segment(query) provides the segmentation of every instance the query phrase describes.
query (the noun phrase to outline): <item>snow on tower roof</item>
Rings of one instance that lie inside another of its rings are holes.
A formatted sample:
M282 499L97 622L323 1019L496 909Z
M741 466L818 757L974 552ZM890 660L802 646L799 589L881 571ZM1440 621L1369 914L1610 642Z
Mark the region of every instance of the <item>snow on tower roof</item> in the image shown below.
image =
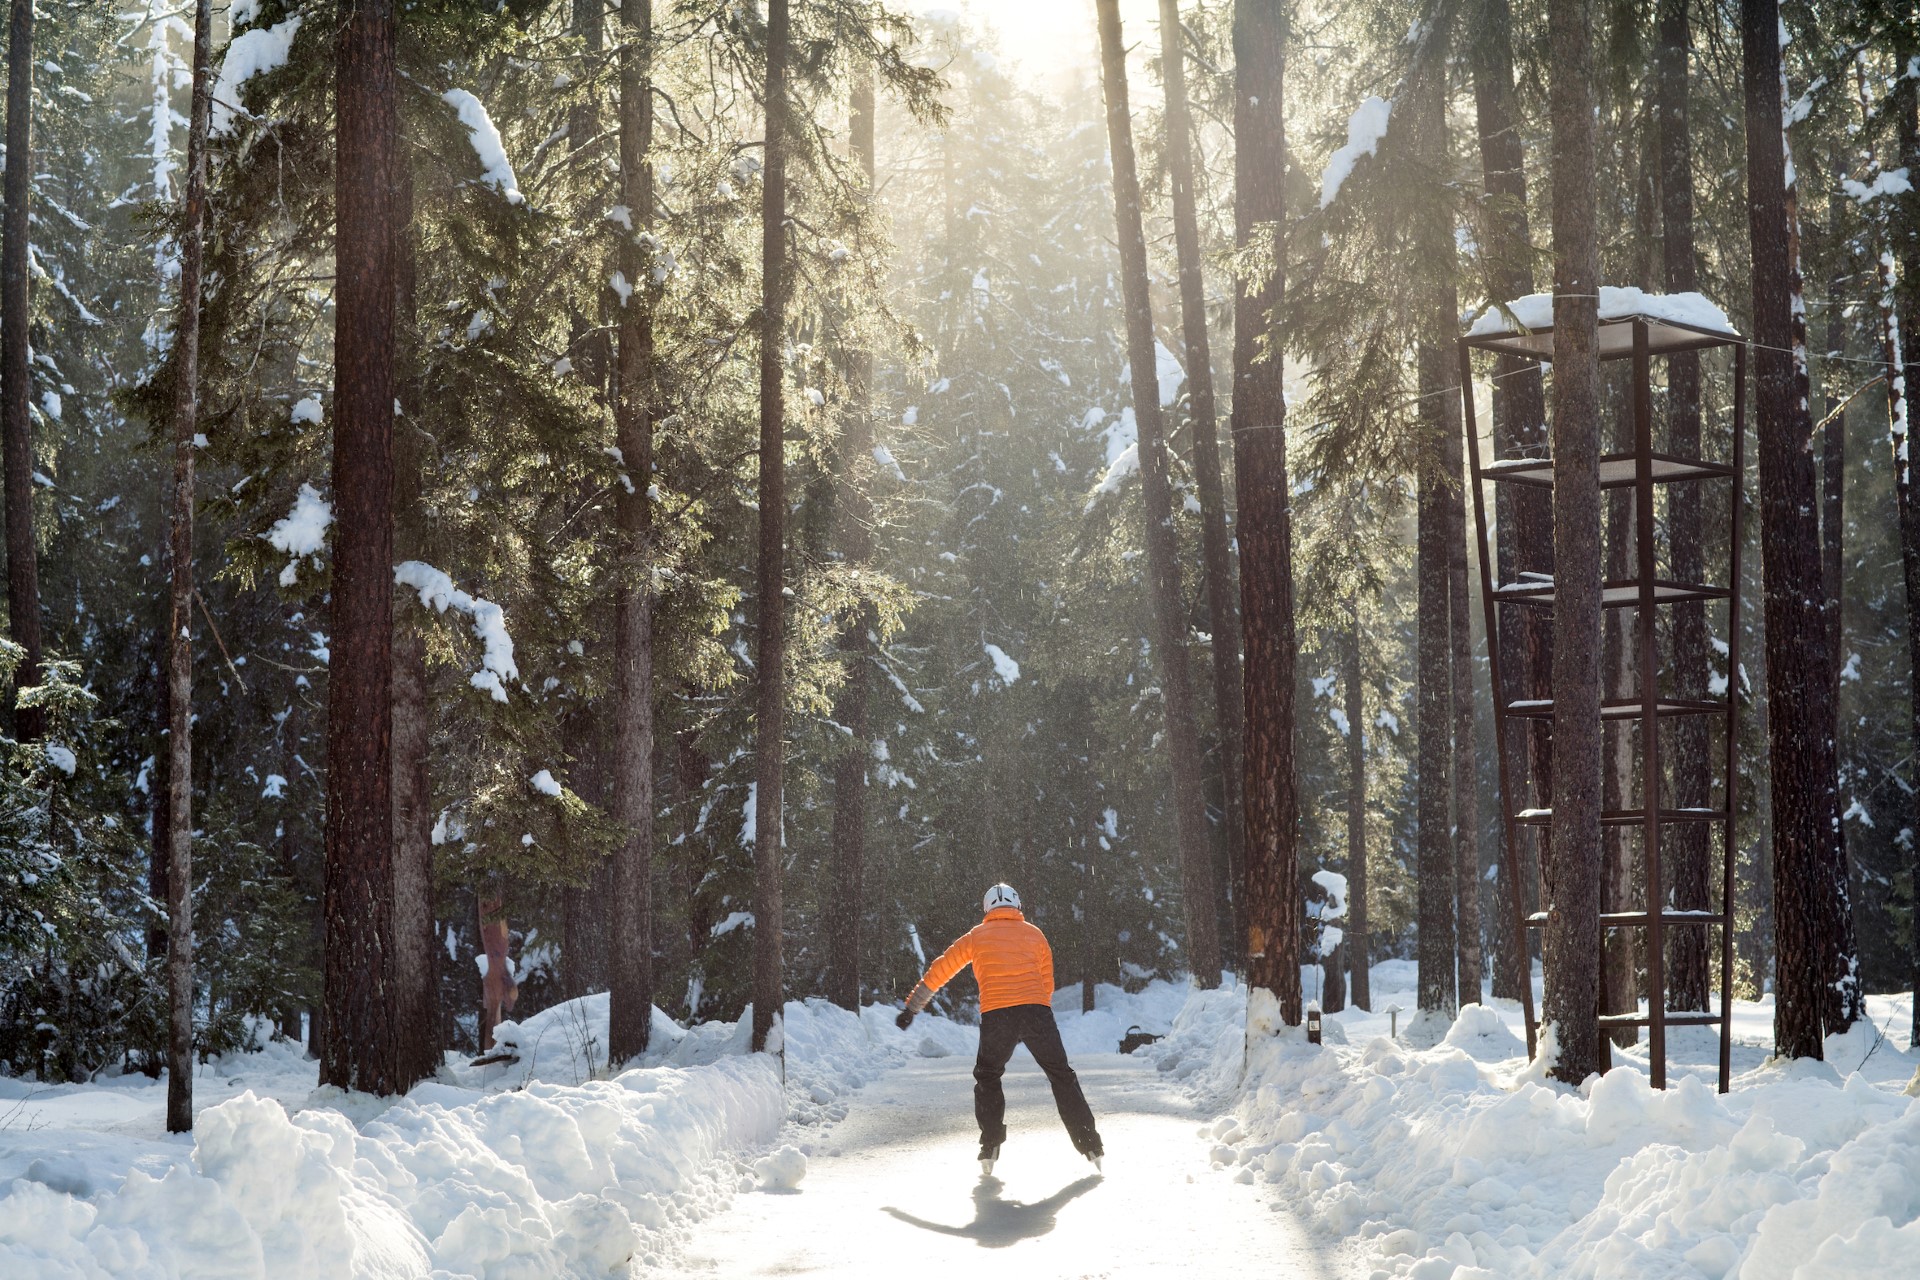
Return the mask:
M1637 288L1602 286L1599 291L1599 320L1620 320L1636 316L1739 336L1723 310L1700 293L1650 294ZM1468 337L1485 337L1517 332L1514 321L1524 330L1550 329L1553 321L1553 294L1535 293L1506 303L1504 308L1488 305L1470 327Z

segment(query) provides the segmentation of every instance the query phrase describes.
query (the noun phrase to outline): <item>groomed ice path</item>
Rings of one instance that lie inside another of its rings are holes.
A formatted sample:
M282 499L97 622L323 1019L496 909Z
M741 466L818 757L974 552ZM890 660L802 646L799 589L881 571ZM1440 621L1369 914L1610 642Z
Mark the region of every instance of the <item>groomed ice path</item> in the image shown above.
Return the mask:
M972 1104L971 1055L917 1060L884 1075L850 1098L846 1118L830 1129L790 1133L812 1147L807 1176L795 1191L742 1193L729 1210L705 1222L683 1257L663 1274L708 1277L827 1276L1063 1280L1079 1277L1274 1277L1333 1280L1340 1268L1313 1248L1307 1233L1269 1198L1270 1189L1236 1183L1229 1172L1211 1169L1192 1102L1165 1085L1150 1062L1116 1054L1073 1055L1073 1063L1099 1122L1107 1152L1103 1177L1074 1151L1058 1118L1044 1077L1024 1048L1017 1050L1005 1076L1009 1136L993 1178L980 1176Z

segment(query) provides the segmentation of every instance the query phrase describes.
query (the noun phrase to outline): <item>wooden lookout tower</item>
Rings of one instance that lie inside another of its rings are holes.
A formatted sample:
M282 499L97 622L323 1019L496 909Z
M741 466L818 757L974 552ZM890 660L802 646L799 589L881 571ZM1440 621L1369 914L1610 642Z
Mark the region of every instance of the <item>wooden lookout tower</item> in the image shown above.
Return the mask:
M1712 1025L1719 1029L1719 1089L1728 1090L1730 1073L1742 483L1747 347L1716 308L1697 295L1653 296L1634 290L1601 290L1598 354L1603 362L1630 361L1625 413L1631 418L1631 448L1601 455L1601 488L1633 490L1632 571L1603 581L1602 608L1635 610L1632 663L1637 689L1602 699L1602 720L1637 738L1638 793L1603 811L1603 826L1642 833L1637 903L1602 906L1602 938L1617 930L1643 930L1646 1011L1600 1014L1601 1027L1648 1026L1651 1084L1666 1086L1667 1027ZM1532 829L1545 858L1550 797L1531 797L1511 774L1509 746L1546 735L1534 759L1549 758L1554 706L1550 688L1520 688L1502 667L1502 627L1517 627L1519 609L1553 610L1554 576L1500 564L1486 496L1489 484L1552 489L1555 470L1544 446L1525 450L1526 456L1483 458L1475 408L1474 357L1476 351L1545 364L1552 360L1551 297L1537 294L1482 317L1458 346L1494 708L1504 840L1502 857L1516 940L1523 945L1521 989L1531 1056L1537 1049L1537 1028L1525 939L1546 921L1543 892L1537 860L1532 880L1522 878L1521 832ZM1717 448L1691 447L1678 454L1656 428L1656 363L1687 352L1702 359L1718 349L1731 354L1731 398L1718 415ZM1704 672L1680 681L1662 651L1663 615L1675 606L1698 601L1703 610L1723 600L1728 681L1703 697ZM1675 486L1727 484L1724 577L1682 581L1673 566L1706 564L1706 547L1676 548L1666 512ZM1681 824L1705 824L1721 835L1718 902L1672 903L1662 863L1662 836ZM1673 724L1696 716L1721 725L1720 777L1705 794L1678 796L1665 767L1662 739ZM1719 1008L1669 1010L1665 965L1669 931L1702 929L1701 954L1708 954L1717 928Z

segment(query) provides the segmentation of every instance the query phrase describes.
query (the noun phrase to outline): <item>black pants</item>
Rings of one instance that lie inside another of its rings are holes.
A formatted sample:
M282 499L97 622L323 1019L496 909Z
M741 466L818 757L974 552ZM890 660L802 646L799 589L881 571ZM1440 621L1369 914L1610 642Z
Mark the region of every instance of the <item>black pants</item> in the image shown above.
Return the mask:
M985 1012L981 1017L979 1050L974 1071L976 1116L984 1145L996 1146L1005 1142L1005 1100L1002 1084L1003 1071L1017 1045L1024 1043L1048 1078L1061 1119L1079 1152L1100 1152L1100 1143L1092 1114L1073 1070L1070 1066L1050 1005L1026 1004Z

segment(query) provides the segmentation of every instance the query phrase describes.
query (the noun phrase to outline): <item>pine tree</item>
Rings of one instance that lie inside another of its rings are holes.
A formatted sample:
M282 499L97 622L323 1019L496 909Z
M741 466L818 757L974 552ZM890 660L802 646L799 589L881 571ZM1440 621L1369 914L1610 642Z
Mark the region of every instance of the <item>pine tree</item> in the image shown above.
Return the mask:
M780 1044L770 1039L783 1004L782 943L782 892L785 680L785 546L786 530L784 380L782 353L787 297L786 169L791 132L788 82L791 32L787 0L768 0L764 80L765 156L763 173L761 342L760 346L759 533L757 591L758 649L756 663L756 784L753 823L755 851L753 1001L752 1048L758 1052Z
M199 319L206 197L207 136L211 107L211 0L198 0L195 7L193 75L184 223L180 237L180 282L173 420L173 464L169 557L171 576L168 655L169 766L168 775L168 958L169 1028L167 1125L170 1133L192 1129L193 1023L194 1008L191 851L193 826L192 783L192 655L194 452L197 431Z
M354 0L337 40L335 394L332 487L337 521L329 662L325 1034L321 1052L321 1081L345 1089L388 1095L398 1084L393 989L391 738L393 322L394 318L392 197L396 136L395 18L391 0Z
M1243 257L1235 287L1232 428L1241 567L1241 614L1244 638L1246 840L1244 844L1248 982L1273 993L1284 1021L1296 1026L1302 1014L1299 969L1302 912L1297 881L1299 804L1295 768L1295 642L1283 363L1273 315L1284 301L1286 255L1285 144L1283 84L1287 26L1283 7L1276 1L1236 5L1234 16L1235 247ZM1260 267L1245 260L1263 247L1268 260Z
M1236 968L1244 961L1247 923L1242 891L1245 824L1242 790L1244 711L1240 666L1240 631L1216 424L1215 390L1196 204L1193 126L1186 82L1186 53L1178 0L1159 0L1161 62L1166 101L1166 144L1176 243L1181 314L1189 394L1192 467L1202 515L1203 578L1211 636L1211 653L1227 854L1225 892L1232 901L1231 957Z
M1742 0L1741 20L1753 281L1754 405L1760 472L1761 542L1766 583L1765 606L1770 777L1773 829L1775 956L1775 1036L1777 1051L1787 1057L1821 1058L1826 975L1824 932L1838 928L1837 905L1845 903L1845 883L1836 883L1831 859L1836 783L1829 683L1803 674L1826 671L1815 482L1809 445L1811 428L1791 306L1797 272L1784 150L1780 25L1777 0Z
M1592 77L1594 11L1590 0L1552 0L1548 13L1551 63L1552 227L1555 252L1553 447L1554 478L1553 749L1551 855L1546 864L1545 990L1542 1015L1558 1053L1552 1074L1575 1085L1600 1068L1602 1052L1597 1020L1601 842L1601 676L1598 640L1601 620L1601 536L1599 471L1598 256L1596 239Z
M1697 290L1700 276L1694 238L1694 192L1689 83L1691 39L1689 0L1662 0L1658 13L1655 72L1664 285L1670 294ZM1674 909L1683 911L1711 909L1709 826L1689 822L1663 832L1663 854L1672 871ZM1679 456L1701 456L1701 373L1698 353L1680 352L1667 357L1668 448ZM1711 986L1707 929L1677 928L1669 932L1666 965L1668 1007L1677 1010L1706 1010ZM1673 607L1671 663L1677 697L1699 699L1707 696L1708 648L1705 604L1696 600ZM1672 757L1674 803L1681 807L1707 805L1711 773L1706 719L1689 715L1674 723ZM1698 485L1678 485L1669 494L1668 516L1674 577L1682 582L1704 579L1702 494Z
M833 866L828 907L828 996L843 1007L858 1010L860 1004L862 921L866 904L865 868L869 763L872 751L869 720L871 669L878 618L872 603L863 600L849 612L837 644L847 664L846 683L836 707L836 718L845 726L851 743L834 768ZM840 450L837 549L843 563L856 571L868 570L873 551L874 506L869 490L874 447L874 360L864 345L848 354L849 407ZM849 108L849 141L852 160L869 203L876 188L876 76L869 68L854 71Z
M1123 295L1146 529L1145 537L1167 749L1171 771L1176 835L1182 867L1187 957L1196 982L1206 989L1218 985L1221 968L1211 861L1207 842L1198 739L1190 669L1182 575L1175 542L1138 180L1135 168L1118 0L1096 0Z
M623 299L618 324L616 409L619 451L629 479L615 496L618 530L614 654L617 718L614 730L612 818L624 829L615 867L610 942L610 1062L625 1062L647 1050L653 1006L651 895L654 769L652 587L647 559L652 514L654 334L641 243L652 227L652 0L622 0L624 34L620 56L620 162L622 203L634 223L633 235L621 237L620 270L639 286L633 299Z
M1534 272L1523 143L1513 87L1512 16L1507 0L1481 0L1469 41L1485 202L1484 244L1490 298L1504 303L1534 292ZM1539 364L1504 354L1496 359L1492 384L1493 448L1499 457L1544 456L1547 449L1545 392ZM1523 572L1552 573L1552 514L1549 494L1502 484L1495 490L1498 582L1517 582ZM1551 621L1538 610L1505 604L1500 614L1500 662L1508 688L1494 692L1496 697L1550 698ZM1505 883L1507 859L1501 860L1496 933L1501 940L1492 994L1517 999L1524 983L1531 981L1530 939L1515 935L1513 899L1529 897L1529 885ZM1507 769L1514 795L1502 799L1512 809L1550 804L1551 752L1545 732L1528 726L1509 739Z
M34 9L32 0L14 0L10 6L7 105L7 155L12 158L4 178L4 224L0 226L0 445L4 445L4 488L8 574L9 634L23 651L15 673L15 733L25 741L39 738L44 728L42 716L33 708L18 706L16 690L38 684L43 645L37 546L33 515L34 441L29 407L33 381L29 365L31 193L33 185Z

